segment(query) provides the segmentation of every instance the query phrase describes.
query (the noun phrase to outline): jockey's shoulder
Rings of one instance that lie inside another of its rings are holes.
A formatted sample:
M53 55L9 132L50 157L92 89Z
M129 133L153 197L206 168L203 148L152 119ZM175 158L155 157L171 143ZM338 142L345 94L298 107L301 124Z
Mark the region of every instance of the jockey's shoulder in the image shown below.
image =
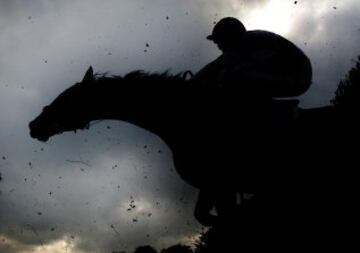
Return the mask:
M282 36L273 32L262 30L250 30L246 32L245 33L241 41L241 46L245 48L250 48L255 49L260 48L264 50L265 49L278 50L300 50L295 44Z

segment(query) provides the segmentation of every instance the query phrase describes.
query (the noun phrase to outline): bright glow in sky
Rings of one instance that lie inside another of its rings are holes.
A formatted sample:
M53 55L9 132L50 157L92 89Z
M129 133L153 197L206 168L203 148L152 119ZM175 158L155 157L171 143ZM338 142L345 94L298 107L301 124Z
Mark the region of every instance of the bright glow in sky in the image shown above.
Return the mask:
M289 1L278 0L268 1L268 2L262 6L259 6L253 9L245 16L243 20L246 26L249 30L256 29L267 30L275 32L281 35L287 35L291 31L292 23L292 18L294 14L294 4L290 4Z
M74 240L70 238L66 238L64 239L58 240L42 246L37 246L32 249L28 251L28 250L21 252L22 253L41 253L45 252L60 253L64 252L71 253L82 253L84 252L76 248L76 244L71 242Z

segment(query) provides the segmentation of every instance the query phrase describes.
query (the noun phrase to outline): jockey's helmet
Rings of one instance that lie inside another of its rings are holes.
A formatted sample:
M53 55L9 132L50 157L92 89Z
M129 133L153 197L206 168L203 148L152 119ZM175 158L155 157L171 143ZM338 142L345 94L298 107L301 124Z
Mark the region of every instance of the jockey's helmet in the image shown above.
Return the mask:
M215 42L216 43L223 41L231 41L238 40L246 31L246 29L242 22L235 18L231 17L228 17L221 19L214 27L211 35L207 36L207 39Z

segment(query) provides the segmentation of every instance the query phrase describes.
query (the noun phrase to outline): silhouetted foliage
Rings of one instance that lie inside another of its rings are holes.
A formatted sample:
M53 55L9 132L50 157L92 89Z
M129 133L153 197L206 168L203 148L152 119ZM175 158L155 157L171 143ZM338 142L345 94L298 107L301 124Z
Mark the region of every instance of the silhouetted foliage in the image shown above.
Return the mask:
M360 55L355 63L355 66L351 69L345 79L340 82L336 91L334 99L332 99L331 103L340 109L344 109L352 111L360 107Z
M203 232L198 240L195 244L195 253L205 253L214 252L214 250L212 248L212 247L216 240L216 233L215 228L211 228L205 232Z
M149 245L144 245L146 246L140 246L135 249L134 253L157 253L157 252L153 247Z

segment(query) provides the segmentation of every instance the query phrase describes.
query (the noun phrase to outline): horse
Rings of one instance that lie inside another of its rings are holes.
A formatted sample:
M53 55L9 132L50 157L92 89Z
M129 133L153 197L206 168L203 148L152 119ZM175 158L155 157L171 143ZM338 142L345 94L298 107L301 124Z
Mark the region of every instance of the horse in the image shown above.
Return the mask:
M150 74L140 71L135 71L123 76L95 76L91 66L87 71L82 81L75 84L63 92L49 105L44 107L41 114L29 124L31 136L41 141L46 141L52 136L68 131L73 131L89 128L91 121L109 119L113 119L125 121L141 127L161 137L169 146L173 152L174 163L179 174L186 182L195 187L202 189L211 185L208 179L213 167L212 162L220 163L219 154L216 154L217 146L223 146L221 138L215 131L221 132L221 113L218 107L220 89L210 89L204 90L186 80L186 73L180 73L176 75L171 75L167 73L154 73ZM208 160L209 156L217 159ZM215 181L216 176L210 176Z
M203 87L185 78L186 73L171 75L167 73L147 73L140 71L135 71L122 76L95 75L91 66L82 80L64 91L29 124L31 137L45 142L52 136L68 131L88 129L92 121L109 119L122 120L143 128L159 136L171 149L176 170L184 181L200 190L194 213L199 222L205 226L215 225L221 217L227 222L236 217L239 209L236 199L239 194L242 208L244 203L251 201L244 197L245 193L257 194L262 191L261 200L253 203L261 203L262 207L272 205L269 195L288 193L283 199L290 199L301 181L297 170L288 169L291 165L296 168L296 162L306 158L299 142L305 143L304 138L314 127L314 123L319 125L317 133L321 131L322 125L316 122L320 114L325 118L317 122L324 122L332 117L332 108L328 107L308 110L298 108L297 101L274 101L250 100L238 101L236 92L218 87ZM215 206L219 215L213 215L209 212ZM288 182L280 179L284 175L288 177Z

